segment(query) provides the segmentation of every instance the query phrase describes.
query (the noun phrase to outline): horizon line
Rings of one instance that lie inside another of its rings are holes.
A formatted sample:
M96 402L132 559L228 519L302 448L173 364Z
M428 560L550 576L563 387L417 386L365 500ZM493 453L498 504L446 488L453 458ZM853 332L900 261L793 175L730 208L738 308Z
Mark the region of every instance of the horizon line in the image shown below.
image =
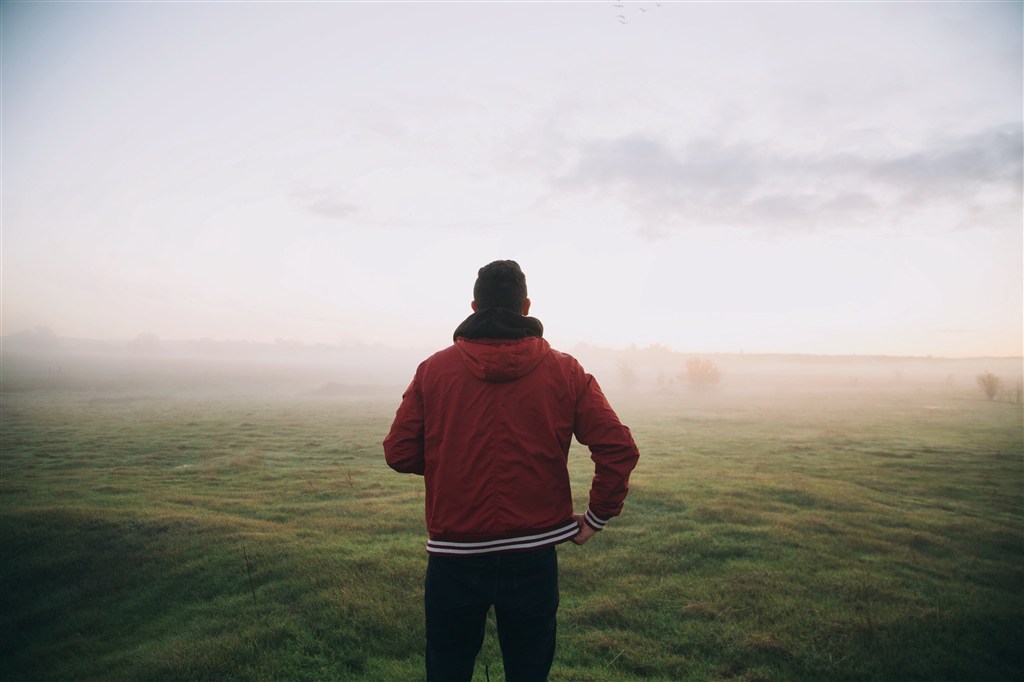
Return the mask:
M44 339L49 342L30 350L40 352L57 349L51 343L56 345L61 342L88 343L101 345L120 344L127 350L135 350L140 354L159 352L161 345L194 344L229 345L259 347L281 350L308 349L351 349L384 350L414 353L429 353L439 350L432 346L396 346L378 342L352 341L322 342L280 338L272 341L244 339L219 339L208 337L178 338L166 339L153 335L140 334L133 338L111 337L79 337L40 333L33 330L24 330L16 333L0 335L0 352L4 351L4 342L36 341ZM995 354L942 355L930 354L902 354L871 352L838 352L718 350L681 350L664 343L656 342L642 346L633 342L623 347L605 346L586 341L578 341L569 348L577 349L582 347L599 351L623 353L657 350L683 355L777 356L831 358L879 358L937 360L979 360L983 359L1002 360L1024 360L1024 353L1017 355Z

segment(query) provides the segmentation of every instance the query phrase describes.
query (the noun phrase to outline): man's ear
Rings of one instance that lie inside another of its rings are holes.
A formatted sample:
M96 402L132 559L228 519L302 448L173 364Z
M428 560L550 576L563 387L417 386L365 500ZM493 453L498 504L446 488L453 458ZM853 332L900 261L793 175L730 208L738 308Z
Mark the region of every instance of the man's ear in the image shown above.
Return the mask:
M530 298L526 298L524 302L522 313L523 316L528 316L531 303Z
M475 300L474 300L472 301L471 302L471 307L474 312L478 312L478 306Z

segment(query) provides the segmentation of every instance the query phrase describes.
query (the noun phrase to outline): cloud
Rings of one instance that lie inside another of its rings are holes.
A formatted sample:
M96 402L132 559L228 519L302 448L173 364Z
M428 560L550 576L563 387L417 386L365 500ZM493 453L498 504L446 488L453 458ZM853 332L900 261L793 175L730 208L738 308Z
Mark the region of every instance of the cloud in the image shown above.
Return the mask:
M330 199L320 199L310 203L307 207L312 213L329 218L343 220L347 220L360 211L360 207L353 204L338 201Z
M1009 125L991 129L965 137L944 140L932 147L885 161L866 169L875 179L904 187L912 196L926 198L931 195L968 190L989 186L1019 187L1022 177L1022 155L1024 151L1021 125Z
M654 237L671 230L708 226L768 227L773 229L846 227L879 222L895 224L924 211L941 212L953 228L967 221L1019 225L1024 138L1020 124L1009 124L958 137L935 138L922 148L869 154L866 150L807 153L782 152L763 145L727 143L712 139L694 140L677 147L662 137L635 135L578 143L572 154L576 161L552 183L556 191L584 192L623 203L639 216L643 236Z
M321 188L322 189L306 189L296 190L292 192L293 199L305 210L318 216L336 220L348 221L362 213L362 207L343 199L337 190Z
M584 185L622 186L631 190L644 192L685 191L710 191L745 192L756 184L760 160L749 147L728 146L711 140L693 141L677 152L665 141L640 135L632 135L618 139L587 142L582 145L578 165L566 180L569 185Z

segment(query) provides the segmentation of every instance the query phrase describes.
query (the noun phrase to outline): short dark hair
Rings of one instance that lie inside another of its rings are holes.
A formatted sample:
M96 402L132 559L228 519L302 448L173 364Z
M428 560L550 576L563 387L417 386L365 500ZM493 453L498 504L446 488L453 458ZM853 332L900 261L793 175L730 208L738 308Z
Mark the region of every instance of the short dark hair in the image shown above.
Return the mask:
M525 276L517 262L510 260L498 260L490 263L480 268L473 292L474 299L479 309L496 307L506 308L521 314L527 298L527 288Z

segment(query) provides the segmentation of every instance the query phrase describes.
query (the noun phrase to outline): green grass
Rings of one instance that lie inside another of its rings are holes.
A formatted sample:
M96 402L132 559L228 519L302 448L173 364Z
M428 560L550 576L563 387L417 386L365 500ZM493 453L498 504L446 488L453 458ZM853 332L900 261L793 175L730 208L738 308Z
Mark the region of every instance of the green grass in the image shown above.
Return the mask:
M1024 673L1024 461L1021 407L910 388L878 394L821 391L798 401L765 395L667 395L615 401L643 453L623 516L585 547L562 546L559 646L552 681L675 680L1018 680ZM380 445L398 401L360 403L333 399L194 396L180 391L49 386L44 383L0 395L0 680L422 680L422 577L425 564L421 479L394 474L384 465ZM503 680L496 638L490 635L478 661L478 679ZM590 462L578 446L570 456L579 510L585 505Z

